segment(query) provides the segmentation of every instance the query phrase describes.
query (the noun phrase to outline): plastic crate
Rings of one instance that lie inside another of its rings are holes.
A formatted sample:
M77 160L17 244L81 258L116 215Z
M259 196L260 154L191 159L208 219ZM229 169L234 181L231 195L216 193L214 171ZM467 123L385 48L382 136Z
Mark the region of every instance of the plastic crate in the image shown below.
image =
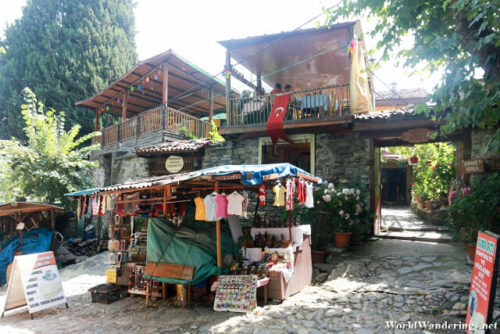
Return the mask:
M109 304L115 302L121 298L121 287L117 286L114 284L101 284L91 288L88 290L91 294L92 303L99 302L97 303Z

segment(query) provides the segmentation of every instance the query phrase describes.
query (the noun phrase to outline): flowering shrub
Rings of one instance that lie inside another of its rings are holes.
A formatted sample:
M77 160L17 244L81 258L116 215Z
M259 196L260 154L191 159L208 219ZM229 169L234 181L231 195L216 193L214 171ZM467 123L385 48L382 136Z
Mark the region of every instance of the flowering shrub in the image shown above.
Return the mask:
M325 183L322 187L318 188L319 197L316 201L316 204L320 212L328 213L329 220L333 226L333 231L343 233L365 230L365 228L360 229L361 225L370 225L370 215L368 211L364 206L362 195L360 190L356 188L350 188L336 189L332 183Z
M448 198L449 204L449 214L448 223L455 239L467 243L475 243L477 236L477 232L481 230L488 230L496 233L500 232L500 173L494 173L486 177L474 177L471 187L465 186L461 180L453 181Z

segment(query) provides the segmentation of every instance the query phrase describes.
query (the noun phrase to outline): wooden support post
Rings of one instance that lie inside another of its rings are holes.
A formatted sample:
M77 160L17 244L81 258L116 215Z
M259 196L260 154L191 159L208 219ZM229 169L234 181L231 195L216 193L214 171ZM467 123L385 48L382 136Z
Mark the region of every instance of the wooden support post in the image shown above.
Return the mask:
M164 188L163 199L163 216L166 217L167 217L167 202L166 204L167 198L167 187Z
M95 115L95 131L98 131L99 129L99 111L97 108Z
M127 90L124 94L122 103L122 121L125 121L127 118L128 99L129 94Z
M213 120L213 87L210 87L210 102L209 119L209 123L211 124Z
M217 220L216 223L216 230L217 250L217 266L220 268L222 268L222 262L221 243L221 237L220 224L220 220ZM215 192L218 193L219 191L219 181L215 181Z
M166 104L167 106L168 102L168 85L169 69L168 64L163 64L163 72L162 91L162 103Z
M260 73L257 77L257 84L256 95L261 95L262 93L262 82Z
M227 125L232 125L231 114L230 98L231 92L231 75L226 75L226 115ZM226 51L226 60L225 71L231 71L231 56L229 51Z
M289 230L289 239L292 243L293 246L292 230L291 220L290 211L287 211L287 219Z
M77 221L79 221L81 217L81 197L78 197L77 210Z
M146 285L146 299L145 303L147 307L149 305L150 293L150 280L147 280Z
M166 299L166 284L162 282L162 300L165 301Z

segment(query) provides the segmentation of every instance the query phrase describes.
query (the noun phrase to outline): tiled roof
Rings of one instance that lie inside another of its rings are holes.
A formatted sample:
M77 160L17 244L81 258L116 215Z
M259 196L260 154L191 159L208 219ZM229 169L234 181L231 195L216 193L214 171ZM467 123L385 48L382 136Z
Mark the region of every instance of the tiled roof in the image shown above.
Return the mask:
M428 95L424 89L420 88L410 89L393 90L378 92L377 93L376 101L384 100L405 99L420 99L424 100Z
M422 117L422 115L415 115L413 109L395 109L397 110L392 110L376 111L367 113L363 113L353 114L354 121L382 120L397 119L404 119Z
M156 154L164 154L183 153L187 153L194 152L198 151L211 143L209 139L191 139L189 140L182 140L162 143L150 146L138 147L135 151L137 155Z

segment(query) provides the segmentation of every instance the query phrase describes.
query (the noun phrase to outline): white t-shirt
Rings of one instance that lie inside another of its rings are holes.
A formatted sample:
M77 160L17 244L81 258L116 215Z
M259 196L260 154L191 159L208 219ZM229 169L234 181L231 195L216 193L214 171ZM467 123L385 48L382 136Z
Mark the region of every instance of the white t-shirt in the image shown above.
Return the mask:
M207 195L204 199L205 207L205 220L208 221L215 221L216 219L216 204L215 197L216 199L216 194L209 194L211 195Z
M312 183L308 181L305 186L306 192L306 197L305 206L308 208L313 208L314 206L313 186L313 184Z
M237 192L235 190L234 192L227 196L228 203L227 210L227 214L230 215L236 215L241 216L243 212L242 208L243 200L244 202L244 197Z

